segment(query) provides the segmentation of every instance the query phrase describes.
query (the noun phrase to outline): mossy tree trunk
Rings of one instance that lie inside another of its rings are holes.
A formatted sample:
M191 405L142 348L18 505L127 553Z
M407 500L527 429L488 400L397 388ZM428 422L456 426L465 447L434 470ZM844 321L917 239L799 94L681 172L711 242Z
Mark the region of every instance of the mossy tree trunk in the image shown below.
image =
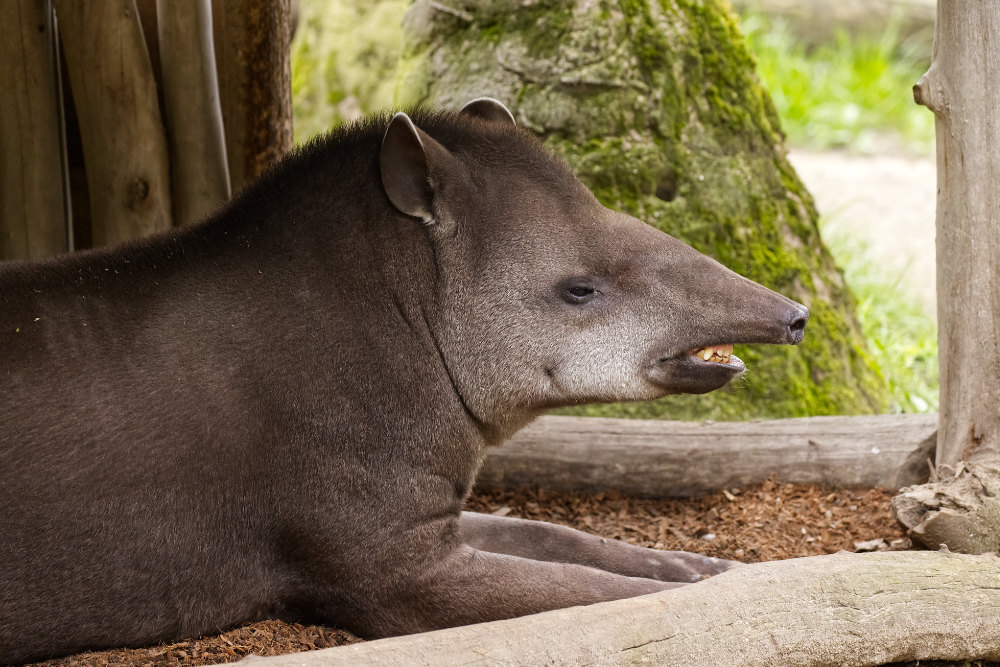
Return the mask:
M888 393L865 347L849 290L819 236L815 204L787 160L778 119L771 101L755 76L754 63L727 5L721 1L659 0L546 0L527 6L513 0L417 0L404 21L404 53L398 73L397 103L456 107L481 94L494 96L511 106L517 119L568 160L579 176L606 205L630 212L715 257L730 268L807 304L813 310L805 343L799 348L750 347L736 350L750 370L735 387L706 397L671 397L654 403L584 408L589 415L725 419L881 412L888 406Z

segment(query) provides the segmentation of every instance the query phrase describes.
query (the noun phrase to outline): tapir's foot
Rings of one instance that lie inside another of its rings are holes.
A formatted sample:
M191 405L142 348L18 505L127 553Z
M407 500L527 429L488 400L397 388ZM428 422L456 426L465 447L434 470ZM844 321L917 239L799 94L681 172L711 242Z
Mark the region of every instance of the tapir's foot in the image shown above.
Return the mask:
M649 550L663 555L663 559L677 569L676 578L666 580L677 581L684 581L684 576L692 576L694 581L712 576L733 568L746 565L742 562L711 557L683 551L663 551Z
M459 524L461 538L467 544L479 550L528 558L535 560L585 565L622 575L674 582L695 582L742 564L737 562L678 551L664 551L639 547L616 540L597 537L577 530L544 522L463 512Z

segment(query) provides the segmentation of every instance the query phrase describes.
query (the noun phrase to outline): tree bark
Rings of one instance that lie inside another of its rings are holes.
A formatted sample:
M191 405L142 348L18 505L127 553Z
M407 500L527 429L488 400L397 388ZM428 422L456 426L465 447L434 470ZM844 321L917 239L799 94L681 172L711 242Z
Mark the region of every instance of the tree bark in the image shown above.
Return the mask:
M875 665L904 660L1000 660L1000 560L995 556L972 556L933 552L841 554L777 561L738 568L696 584L643 597L554 611L520 618L251 661L265 667L325 665L439 666L477 664L504 665L702 665L833 666Z
M938 480L928 487L907 490L892 503L896 514L916 539L935 548L943 542L954 551L982 552L1000 549L1000 503L993 497L1000 489L1000 292L1000 207L995 185L1000 181L1000 85L1000 45L994 37L1000 33L1000 3L938 2L932 66L914 88L914 100L935 112L938 170L937 232L937 276L940 382L940 417L937 452Z
M213 211L230 196L230 185L216 70L210 0L191 0L181 3L159 0L156 6L163 95L167 124L167 134L170 151L173 221L176 226L196 221Z
M582 407L573 413L591 416L731 420L831 414L881 413L888 407L888 390L876 371L856 319L853 299L819 235L817 214L810 196L788 162L776 112L754 73L754 64L727 3L721 1L640 0L619 3L608 0L541 0L528 6L509 0L416 0L404 19L404 52L398 70L397 103L459 108L475 96L492 95L510 106L519 124L535 132L567 161L604 204L632 214L698 248L734 270L806 304L813 311L804 343L798 347L738 346L736 352L747 363L748 375L730 390L629 405Z
M216 58L218 64L220 95L232 193L236 192L267 165L291 149L293 140L291 106L289 0L218 0L212 3Z
M68 225L64 173L63 129L59 100L53 24L50 3L34 0L10 0L0 4L0 91L0 151L0 260L21 257L40 257L68 250Z
M601 492L613 489L631 497L693 497L762 482L773 475L784 482L818 484L836 488L855 486L898 488L926 480L936 440L937 415L898 415L869 417L822 417L750 422L697 423L656 420L633 420L547 416L539 419L502 446L491 450L475 482L478 490L537 487L555 491Z
M156 86L133 0L96 0L89 2L54 0L66 63L80 125L92 212L94 246L110 244L152 233L170 227L169 167L166 139L157 100Z

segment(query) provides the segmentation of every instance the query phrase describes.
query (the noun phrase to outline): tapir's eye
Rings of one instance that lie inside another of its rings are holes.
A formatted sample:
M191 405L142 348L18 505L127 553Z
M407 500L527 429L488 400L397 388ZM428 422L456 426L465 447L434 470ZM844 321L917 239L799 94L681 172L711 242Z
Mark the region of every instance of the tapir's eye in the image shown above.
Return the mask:
M571 304L582 304L591 300L597 291L593 285L577 281L572 281L565 285L563 291L563 297L565 301Z

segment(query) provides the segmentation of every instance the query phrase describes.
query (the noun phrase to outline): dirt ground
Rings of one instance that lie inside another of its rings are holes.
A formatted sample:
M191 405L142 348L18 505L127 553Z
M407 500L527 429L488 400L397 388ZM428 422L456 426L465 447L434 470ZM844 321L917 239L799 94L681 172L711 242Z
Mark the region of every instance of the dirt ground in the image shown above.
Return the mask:
M871 489L837 490L770 482L745 489L730 489L702 499L684 500L638 500L611 493L588 496L531 490L473 495L468 506L471 510L554 522L648 547L691 551L750 563L840 551L907 548L909 544L890 515L889 504L892 492ZM205 665L236 661L249 654L274 655L334 646L360 641L345 631L328 627L293 624L273 620L255 623L217 635L152 647L87 653L38 664L48 667Z

